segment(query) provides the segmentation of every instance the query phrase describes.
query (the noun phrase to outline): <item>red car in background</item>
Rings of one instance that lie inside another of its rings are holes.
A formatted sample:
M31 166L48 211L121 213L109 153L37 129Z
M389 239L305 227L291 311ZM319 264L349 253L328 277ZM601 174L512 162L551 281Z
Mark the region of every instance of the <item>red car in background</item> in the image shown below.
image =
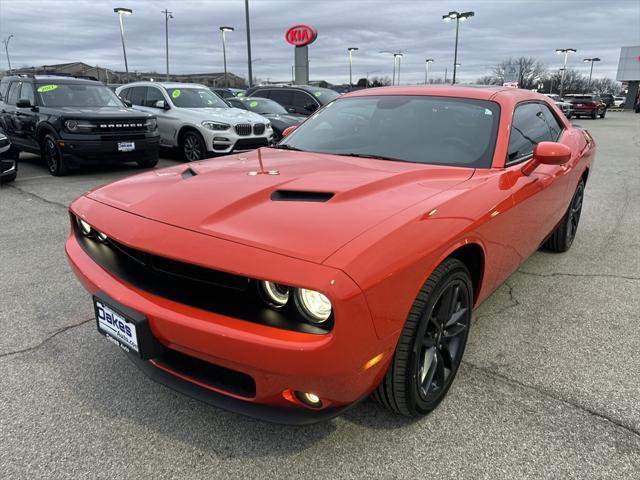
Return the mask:
M436 407L446 394L460 365L471 323L472 310L485 299L539 247L564 253L574 241L595 148L588 132L570 124L549 98L525 90L497 87L392 87L351 92L324 106L275 147L143 173L90 191L73 202L70 208L71 231L65 250L74 272L93 297L99 332L121 347L152 378L186 394L233 411L271 421L302 424L330 418L372 393L379 402L401 415L422 416Z
M565 97L565 100L571 103L573 107L570 114L569 118L574 117L587 116L595 120L598 116L601 118L605 118L607 107L606 103L602 100L600 96L593 94L595 95L573 95Z

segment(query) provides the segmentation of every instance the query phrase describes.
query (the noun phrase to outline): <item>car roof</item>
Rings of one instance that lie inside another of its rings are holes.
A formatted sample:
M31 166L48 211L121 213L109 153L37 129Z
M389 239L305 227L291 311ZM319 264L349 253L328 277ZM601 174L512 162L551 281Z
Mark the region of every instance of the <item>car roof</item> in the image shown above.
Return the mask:
M328 88L312 86L308 85L299 85L277 84L270 85L257 85L251 88L251 90L256 90L260 88L272 88L276 89L283 88L287 88L303 90L308 91L329 91L334 92L334 90Z
M210 89L206 85L194 83L167 82L146 81L139 81L137 82L133 82L122 85L122 87L141 86L146 86L159 85L165 88L171 89L176 88L201 88Z
M13 75L4 77L3 80L8 80L27 81L31 80L36 82L53 81L60 84L64 83L75 84L105 85L103 83L95 80L59 75Z
M400 95L458 97L485 100L491 100L499 98L510 98L516 102L526 99L543 99L550 100L546 96L524 89L514 88L510 87L477 85L429 85L427 86L421 85L407 86L381 87L362 89L344 94L339 98L367 96L388 95Z

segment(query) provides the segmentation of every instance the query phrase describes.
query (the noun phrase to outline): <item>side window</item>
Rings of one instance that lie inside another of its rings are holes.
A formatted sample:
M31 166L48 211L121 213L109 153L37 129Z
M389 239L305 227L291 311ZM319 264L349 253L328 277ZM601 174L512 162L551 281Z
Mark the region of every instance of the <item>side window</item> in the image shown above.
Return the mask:
M547 105L541 104L540 107L543 113L551 134L551 141L556 141L558 140L563 129L561 125L558 121L556 117Z
M35 100L32 83L31 84L27 82L22 82L21 84L21 88L20 93L18 99L23 100L21 99L29 100L32 106L35 105Z
M253 97L270 98L270 91L268 90L259 90L250 95Z
M145 106L149 107L153 107L156 102L160 100L166 101L160 89L153 87L147 87Z
M0 82L0 100L6 100L9 86L9 82L4 80Z
M288 106L292 105L292 90L271 90L270 93L269 98L275 101L283 106Z
M131 100L130 99L131 88L123 88L118 95L121 99L127 100Z
M552 141L550 130L538 103L527 103L516 107L513 117L506 162L507 165L515 163L527 157L532 154L534 146L541 141Z
M299 109L304 110L304 107L310 104L316 104L313 98L307 94L303 92L298 91L294 91L293 96L292 105Z
M145 99L147 87L141 86L136 87L132 87L129 99L133 105L143 106Z
M12 82L9 88L9 89L7 97L7 104L16 105L18 98L18 94L20 87L20 83L18 82Z

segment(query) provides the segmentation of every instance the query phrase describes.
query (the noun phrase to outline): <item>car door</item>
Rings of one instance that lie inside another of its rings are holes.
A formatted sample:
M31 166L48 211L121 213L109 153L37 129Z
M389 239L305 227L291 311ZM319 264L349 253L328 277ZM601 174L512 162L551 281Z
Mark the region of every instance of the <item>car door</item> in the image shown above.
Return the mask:
M504 187L510 190L514 206L507 212L513 246L523 259L538 249L541 243L561 219L566 208L565 201L569 168L565 165L540 165L529 175L522 174L522 168L532 157L533 150L536 144L542 141L561 141L564 133L549 108L537 102L528 102L517 105L512 120L505 170L510 181L505 183ZM556 123L553 132L550 127L552 118Z
M18 100L27 100L31 106L20 108L16 107L14 113L14 127L16 132L16 136L20 139L20 143L25 147L34 151L40 150L35 137L35 130L38 118L38 113L36 109L36 105L35 94L33 88L33 84L29 82L20 82L20 87L18 95Z
M152 86L148 86L146 89L145 99L141 109L156 116L162 145L171 145L173 140L176 127L176 121L172 117L171 109L159 108L155 106L157 101L164 101L168 107L170 103L162 88Z

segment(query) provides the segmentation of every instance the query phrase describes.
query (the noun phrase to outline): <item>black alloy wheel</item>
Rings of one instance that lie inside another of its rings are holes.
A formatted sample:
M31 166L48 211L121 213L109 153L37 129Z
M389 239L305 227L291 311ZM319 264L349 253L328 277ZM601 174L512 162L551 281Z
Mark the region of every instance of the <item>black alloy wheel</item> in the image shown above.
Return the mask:
M575 238L579 223L583 204L585 184L583 179L580 179L572 199L563 219L543 245L545 249L557 252L565 252L570 248Z
M197 161L206 158L206 148L203 138L196 132L188 132L183 136L182 149L185 160L190 161Z
M416 417L424 415L435 409L445 396L455 377L464 352L470 327L473 302L473 288L470 274L465 265L455 258L449 258L436 268L420 291L413 305L401 334L393 357L384 378L372 395L375 399L388 408L403 415Z
M54 136L48 133L43 140L41 148L41 154L51 175L56 176L64 176L68 171L68 167L61 151Z

